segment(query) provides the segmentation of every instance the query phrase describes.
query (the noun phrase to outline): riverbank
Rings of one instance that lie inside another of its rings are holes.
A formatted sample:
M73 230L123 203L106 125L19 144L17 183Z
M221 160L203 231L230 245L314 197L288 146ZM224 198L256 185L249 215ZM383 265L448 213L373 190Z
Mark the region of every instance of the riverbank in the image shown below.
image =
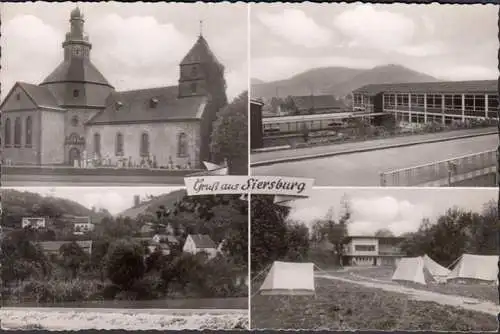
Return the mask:
M205 329L213 330L248 329L248 310L194 310L126 309L84 309L70 308L66 309L56 308L0 308L0 314L2 330L63 330L67 331L87 329L110 330L181 330L188 329L201 330Z

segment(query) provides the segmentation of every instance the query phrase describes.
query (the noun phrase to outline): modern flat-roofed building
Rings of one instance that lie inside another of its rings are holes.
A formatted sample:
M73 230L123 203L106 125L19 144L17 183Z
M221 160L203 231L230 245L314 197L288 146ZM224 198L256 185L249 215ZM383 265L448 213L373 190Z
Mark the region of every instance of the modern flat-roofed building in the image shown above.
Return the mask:
M398 122L413 123L423 123L436 122L444 124L450 124L455 121L465 122L475 120L493 119L498 121L498 82L494 80L475 81L437 82L415 83L385 84L373 84L367 85L353 91L353 111L363 111L369 113L380 113L393 114Z
M358 236L349 236L346 240L344 255L344 262L346 265L357 266L394 266L404 255L401 251L399 245L403 240L403 238L397 237Z

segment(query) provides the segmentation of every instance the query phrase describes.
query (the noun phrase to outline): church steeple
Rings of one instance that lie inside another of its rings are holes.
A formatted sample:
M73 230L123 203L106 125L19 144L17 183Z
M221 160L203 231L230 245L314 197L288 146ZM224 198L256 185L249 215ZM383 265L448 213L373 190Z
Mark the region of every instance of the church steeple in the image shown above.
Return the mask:
M64 57L65 61L71 60L73 58L89 58L90 54L91 45L86 34L84 30L84 17L79 8L77 7L70 13L70 31L66 35L65 40L62 45L64 50Z
M200 21L200 33L196 42L180 63L179 97L200 96L213 95L213 89L226 89L219 84L224 81L223 67L219 62L211 50L206 40L203 35L202 26L202 21Z

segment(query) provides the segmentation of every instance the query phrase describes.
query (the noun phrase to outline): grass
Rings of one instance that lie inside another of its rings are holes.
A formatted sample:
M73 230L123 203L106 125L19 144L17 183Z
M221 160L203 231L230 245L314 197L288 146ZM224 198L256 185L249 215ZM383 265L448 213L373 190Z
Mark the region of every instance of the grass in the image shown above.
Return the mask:
M437 304L432 302L412 301L406 295L367 288L359 285L338 281L316 279L316 297L292 296L265 296L257 295L252 299L251 312L251 328L264 329L299 329L322 330L423 330L446 331L497 331L497 321L495 316L485 314Z
M422 285L409 282L403 283L392 283L402 285L406 287L435 292L450 295L455 295L460 296L498 303L498 291L496 285L482 284L465 284L453 283L439 284L431 282L424 286ZM380 267L378 268L371 268L361 269L351 272L356 275L351 275L347 272L329 272L329 274L357 281L363 280L362 278L354 276L357 275L384 281L391 283L391 279L394 269L386 267Z

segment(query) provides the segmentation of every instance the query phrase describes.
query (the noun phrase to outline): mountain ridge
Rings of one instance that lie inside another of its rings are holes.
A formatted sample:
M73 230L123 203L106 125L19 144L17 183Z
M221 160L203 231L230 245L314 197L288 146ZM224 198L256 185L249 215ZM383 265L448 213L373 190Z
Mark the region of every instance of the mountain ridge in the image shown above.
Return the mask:
M251 93L252 98L260 98L267 100L275 96L284 97L291 95L293 96L314 95L333 95L337 97L341 97L345 96L354 90L368 84L386 84L406 82L434 82L439 80L429 75L395 64L377 66L369 69L360 69L345 67L325 67L313 68L297 74L287 79L265 82L256 78L252 78Z

